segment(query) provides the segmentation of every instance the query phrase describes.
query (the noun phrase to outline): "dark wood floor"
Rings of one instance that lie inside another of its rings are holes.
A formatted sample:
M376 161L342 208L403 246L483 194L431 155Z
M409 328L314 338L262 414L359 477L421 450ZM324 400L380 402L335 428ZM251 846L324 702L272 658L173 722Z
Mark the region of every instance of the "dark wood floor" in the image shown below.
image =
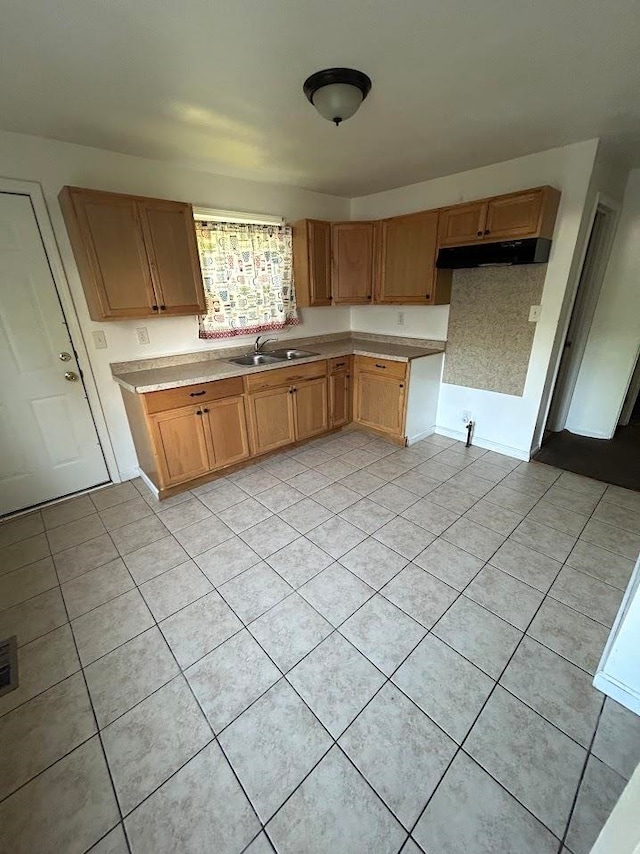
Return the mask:
M627 426L618 428L612 440L593 439L573 434L566 430L551 434L545 441L540 451L534 456L535 460L589 477L627 488L640 491L640 420L635 420Z

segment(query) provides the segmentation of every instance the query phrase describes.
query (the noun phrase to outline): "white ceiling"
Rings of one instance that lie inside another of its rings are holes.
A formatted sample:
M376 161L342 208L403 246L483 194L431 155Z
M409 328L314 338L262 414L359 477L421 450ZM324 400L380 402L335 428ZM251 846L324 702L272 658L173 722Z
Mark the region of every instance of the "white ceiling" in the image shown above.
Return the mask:
M0 27L0 128L165 160L222 174L294 185L347 196L361 195L467 169L599 135L630 165L640 165L640 7L635 0L301 0L5 0ZM367 72L373 80L373 90L357 115L338 129L321 118L303 97L302 82L311 72L334 65L348 65Z

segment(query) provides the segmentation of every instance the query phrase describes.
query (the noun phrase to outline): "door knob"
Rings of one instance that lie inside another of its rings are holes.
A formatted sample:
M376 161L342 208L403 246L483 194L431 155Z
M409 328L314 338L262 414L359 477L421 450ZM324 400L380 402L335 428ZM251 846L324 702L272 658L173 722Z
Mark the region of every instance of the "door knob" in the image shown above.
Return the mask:
M71 360L72 356L67 352L60 352L58 357L61 361L66 362Z
M69 371L65 372L64 377L67 381L71 382L75 382L79 379L78 374L73 371Z

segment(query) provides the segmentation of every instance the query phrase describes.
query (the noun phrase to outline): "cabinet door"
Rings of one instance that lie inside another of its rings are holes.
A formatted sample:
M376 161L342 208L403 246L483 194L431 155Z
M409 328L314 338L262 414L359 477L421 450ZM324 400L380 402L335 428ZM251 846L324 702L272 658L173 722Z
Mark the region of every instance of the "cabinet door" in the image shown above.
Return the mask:
M295 384L294 388L294 411L296 440L301 440L325 432L328 424L327 389L327 382L325 377Z
M337 427L342 426L350 422L351 418L350 391L350 376L345 370L331 375L329 378L329 410L330 416L329 421L331 427Z
M248 441L244 401L242 396L222 399L211 403L203 404L202 408L209 429L211 445L210 452L212 467L218 468L242 461L250 456Z
M254 455L260 454L293 443L295 439L293 393L288 386L253 393L248 396L248 410L252 451Z
M476 203L465 204L442 210L440 213L438 242L440 246L451 246L472 244L484 239L484 234L487 206L485 201Z
M169 315L199 314L205 310L204 290L197 248L192 208L189 204L159 200L147 200L137 202L160 312Z
M354 420L359 423L401 437L404 433L405 399L405 382L391 376L383 376L364 372L356 373L355 380L354 413Z
M212 467L208 455L205 418L201 408L184 407L179 409L171 410L150 416L154 445L158 459L160 474L163 487L169 486L193 479L210 471Z
M544 193L540 190L532 192L500 197L491 200L488 204L488 213L484 232L486 240L500 240L521 237L534 236L538 233Z
M372 300L372 292L374 261L374 224L369 222L361 223L342 223L333 225L331 234L333 266L332 289L334 303L355 304L366 304Z
M376 301L381 303L418 304L429 304L434 302L435 267L438 221L438 211L433 211L418 215L392 218L381 223L381 244L379 285Z
M310 302L310 306L327 306L331 304L331 223L311 220L308 223L308 239Z
M65 188L59 198L85 292L91 318L95 320L113 319L154 315L157 304L136 201L130 197L87 190Z

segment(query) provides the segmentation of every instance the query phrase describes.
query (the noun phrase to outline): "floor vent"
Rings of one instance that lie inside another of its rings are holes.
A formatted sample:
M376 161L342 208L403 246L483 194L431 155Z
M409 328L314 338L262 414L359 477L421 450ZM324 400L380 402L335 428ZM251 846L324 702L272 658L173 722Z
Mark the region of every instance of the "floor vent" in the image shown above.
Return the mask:
M9 638L0 640L0 697L18 687L17 637L15 635Z

